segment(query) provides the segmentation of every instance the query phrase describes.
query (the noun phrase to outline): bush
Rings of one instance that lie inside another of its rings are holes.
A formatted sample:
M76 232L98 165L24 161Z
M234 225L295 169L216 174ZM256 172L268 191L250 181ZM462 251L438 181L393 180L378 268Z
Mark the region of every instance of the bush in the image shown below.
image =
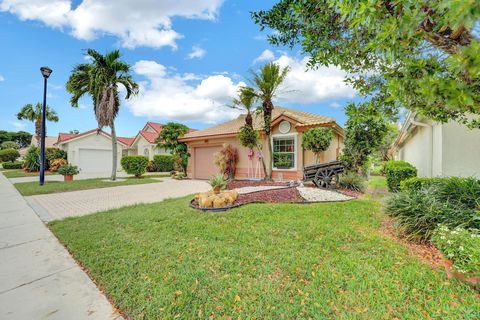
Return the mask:
M148 157L140 155L132 155L128 156L124 156L121 160L121 164L123 169L124 170L129 174L133 174L137 177L139 177L145 173L149 162Z
M339 186L342 188L356 191L360 192L364 192L366 189L367 185L366 181L362 176L355 173L355 172L352 171L341 175L339 181Z
M385 170L387 181L387 185L390 192L396 192L400 190L400 185L401 181L405 180L412 177L416 177L417 173L417 169L413 166L407 162L403 161L388 161L385 166Z
M14 149L2 149L4 150L0 150L0 162L12 162L16 160L16 159L20 157L18 150Z
M163 155L154 155L155 171L158 172L170 172L174 170L174 157L171 155L165 154L161 154Z
M229 144L225 143L220 151L214 154L214 164L218 167L220 172L224 174L228 179L233 180L235 176L236 166L238 159L238 153L237 149L233 147Z
M12 141L5 141L1 144L0 148L3 149L19 149L19 147L17 143Z
M221 190L225 189L227 184L227 182L223 175L222 174L218 174L216 175L211 177L209 181L209 183L213 189L218 188Z
M28 150L24 158L24 169L31 172L37 171L40 169L40 165L39 148L36 147L32 145Z
M149 160L146 170L148 172L155 172L156 170L155 166L155 162L153 160Z
M434 177L436 178L418 177L412 177L414 178L409 178L400 182L400 189L401 191L408 190L417 190L417 191L423 188L428 188L433 185L440 182L446 178L442 178Z
M388 214L396 218L400 228L406 233L407 237L422 240L428 240L431 236L433 231L437 228L438 224L442 224L450 228L455 228L460 226L466 229L480 229L480 181L473 178L440 178L413 180L405 183L402 191L390 197L386 203L386 209Z
M440 225L434 232L432 238L433 243L435 243L439 249L445 256L453 261L453 268L457 271L466 275L480 276L480 231L476 229L467 230L459 227L452 229L444 225Z
M64 151L58 148L46 148L45 152L46 168L47 169L49 169L49 166L52 161L56 159L62 159L67 160L67 153Z
M49 170L53 172L59 171L57 170L62 166L66 165L68 161L62 158L58 158L60 159L55 159L51 161L50 160L49 166Z
M2 165L3 169L22 169L23 163L24 162L19 161L16 161L12 162L3 162Z
M62 166L58 169L58 173L64 176L69 175L73 176L79 173L79 170L77 166L76 166L68 164Z

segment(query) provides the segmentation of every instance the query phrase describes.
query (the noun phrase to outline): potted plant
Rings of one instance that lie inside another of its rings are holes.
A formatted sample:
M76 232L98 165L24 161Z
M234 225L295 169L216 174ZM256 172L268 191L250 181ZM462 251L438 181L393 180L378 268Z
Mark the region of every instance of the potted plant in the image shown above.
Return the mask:
M227 184L227 183L223 175L219 174L218 175L212 176L209 182L215 194L219 194L221 190L225 189Z
M290 169L291 167L291 162L288 156L286 155L281 154L277 154L276 156L275 167L278 169Z
M79 173L79 171L78 167L70 164L67 164L62 166L58 169L58 173L64 176L64 181L71 181L73 180L73 176Z

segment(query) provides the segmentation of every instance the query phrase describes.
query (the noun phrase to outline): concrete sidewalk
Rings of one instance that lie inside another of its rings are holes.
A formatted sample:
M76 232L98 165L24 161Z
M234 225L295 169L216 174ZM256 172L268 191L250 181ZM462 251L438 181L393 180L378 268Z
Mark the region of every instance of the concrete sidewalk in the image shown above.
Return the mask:
M110 303L57 240L29 206L24 199L4 176L0 173L0 319L123 319L113 309Z

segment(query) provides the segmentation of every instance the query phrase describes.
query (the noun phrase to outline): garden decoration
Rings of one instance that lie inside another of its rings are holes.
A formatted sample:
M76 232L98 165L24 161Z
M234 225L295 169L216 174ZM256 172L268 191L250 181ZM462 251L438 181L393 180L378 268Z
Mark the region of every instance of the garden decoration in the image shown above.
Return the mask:
M254 167L253 158L255 154L253 150L254 149L249 149L248 153L247 154L249 160L248 162L248 166L247 175L248 179L254 179Z
M339 174L344 172L345 168L342 161L333 161L327 163L308 166L304 167L304 181L311 181L319 188L329 189L337 187L339 182Z
M263 155L261 149L261 144L258 144L257 148L258 148L257 160L256 165L254 177L255 180L259 180L262 178L261 174L262 170L261 165L262 167L262 161Z

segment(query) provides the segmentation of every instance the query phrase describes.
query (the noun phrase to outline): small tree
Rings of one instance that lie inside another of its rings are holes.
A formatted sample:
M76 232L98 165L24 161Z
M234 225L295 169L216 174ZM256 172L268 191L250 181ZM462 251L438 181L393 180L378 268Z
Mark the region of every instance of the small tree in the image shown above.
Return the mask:
M219 171L228 179L233 180L235 176L236 166L238 159L238 154L237 149L233 147L229 144L225 143L223 146L222 150L215 154L215 164L219 167Z
M17 143L12 141L6 141L2 143L1 142L0 148L3 149L19 149L19 147Z
M362 167L368 160L369 156L375 152L383 142L384 138L388 131L388 125L385 118L375 105L370 102L357 105L351 103L344 109L348 119L345 125L345 139L343 153L341 159L345 163L347 170L354 171L359 173Z
M186 174L187 169L188 165L188 160L190 156L186 143L177 140L189 132L189 128L183 124L171 122L163 126L161 131L155 142L157 143L158 147L162 147L169 151L174 157L176 162L180 164L182 171Z
M389 123L391 124L388 124L388 129L387 133L384 138L383 142L379 147L376 157L378 160L385 161L393 160L394 158L394 154L393 145L399 134L399 130L397 126L394 124Z
M330 145L333 138L333 132L331 128L321 127L317 127L306 130L303 134L302 145L304 149L312 151L315 155L315 162L319 164L319 159L320 153L328 149Z
M20 157L18 150L14 149L2 149L4 150L0 150L0 162L12 162L16 160L16 159Z

